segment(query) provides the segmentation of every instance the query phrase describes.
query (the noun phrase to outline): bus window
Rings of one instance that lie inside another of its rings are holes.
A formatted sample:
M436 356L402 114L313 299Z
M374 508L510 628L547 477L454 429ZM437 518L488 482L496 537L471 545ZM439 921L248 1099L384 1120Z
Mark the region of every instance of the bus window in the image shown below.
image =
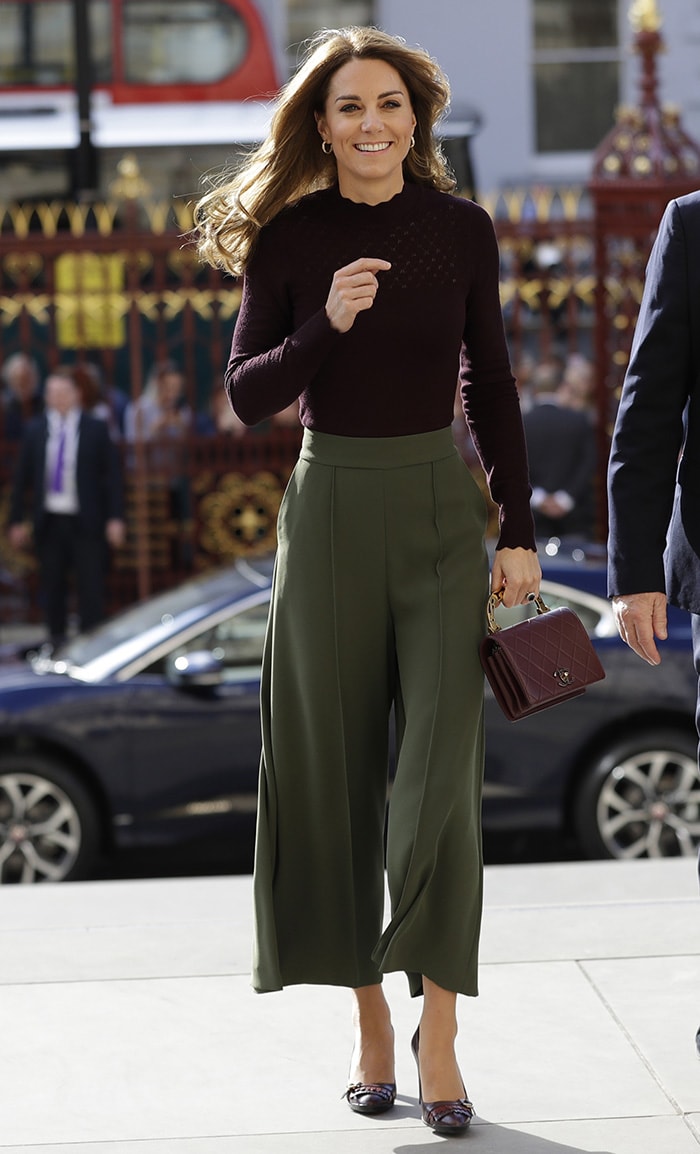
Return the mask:
M126 83L138 85L211 84L221 80L239 68L248 50L248 34L245 22L234 8L217 0L123 0L124 76Z
M88 0L93 86L107 91L115 104L166 103L209 100L242 100L274 92L278 86L277 69L265 24L254 0ZM73 0L0 0L0 93L71 89L76 81Z
M53 88L71 85L75 80L73 5L70 0L23 0L23 2L0 3L0 88ZM89 12L94 78L97 83L107 83L111 80L112 39L111 0L91 0Z

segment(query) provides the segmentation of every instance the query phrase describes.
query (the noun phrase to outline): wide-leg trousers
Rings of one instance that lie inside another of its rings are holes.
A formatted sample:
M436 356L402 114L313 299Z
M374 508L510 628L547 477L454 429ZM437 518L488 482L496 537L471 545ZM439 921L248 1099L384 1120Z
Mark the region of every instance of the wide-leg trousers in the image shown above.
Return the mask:
M385 972L405 970L413 996L422 992L423 974L447 990L477 994L477 956L482 904L481 799L483 772L483 677L477 650L484 631L489 568L484 546L485 506L482 494L454 446L450 428L424 434L390 438L348 438L308 431L280 508L276 568L263 665L261 704L263 737L254 882L255 916L253 987L266 992L299 982L359 987L379 982ZM385 833L389 724L393 704L396 723L396 766ZM385 859L392 907L384 925Z

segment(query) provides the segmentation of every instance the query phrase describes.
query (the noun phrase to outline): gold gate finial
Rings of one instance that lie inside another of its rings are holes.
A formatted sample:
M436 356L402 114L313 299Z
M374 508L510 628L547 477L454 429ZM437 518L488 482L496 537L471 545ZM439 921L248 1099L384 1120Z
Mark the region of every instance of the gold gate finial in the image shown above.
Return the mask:
M110 193L119 199L134 200L148 196L152 190L149 182L142 177L137 157L134 153L127 153L119 161L117 165L118 177L110 185Z
M637 32L656 32L661 28L662 19L657 6L656 0L634 0L629 11L629 21Z

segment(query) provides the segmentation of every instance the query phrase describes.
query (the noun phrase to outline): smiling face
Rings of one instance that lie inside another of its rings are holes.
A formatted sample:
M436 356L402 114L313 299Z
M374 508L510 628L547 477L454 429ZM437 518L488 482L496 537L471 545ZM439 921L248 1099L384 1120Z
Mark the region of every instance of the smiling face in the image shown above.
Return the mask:
M323 114L317 117L318 129L324 141L330 142L337 164L339 188L344 197L358 202L378 203L389 199L403 188L403 162L411 146L411 139L416 123L408 91L398 72L385 61L378 59L354 59L345 64L332 76Z

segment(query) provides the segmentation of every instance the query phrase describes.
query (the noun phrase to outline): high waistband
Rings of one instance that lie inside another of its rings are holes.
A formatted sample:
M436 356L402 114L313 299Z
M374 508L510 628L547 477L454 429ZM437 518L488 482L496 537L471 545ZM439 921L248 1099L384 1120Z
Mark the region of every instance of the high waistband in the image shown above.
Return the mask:
M300 454L301 459L325 465L353 468L382 469L405 467L435 461L453 456L456 452L451 427L419 434L391 437L347 437L305 429Z

